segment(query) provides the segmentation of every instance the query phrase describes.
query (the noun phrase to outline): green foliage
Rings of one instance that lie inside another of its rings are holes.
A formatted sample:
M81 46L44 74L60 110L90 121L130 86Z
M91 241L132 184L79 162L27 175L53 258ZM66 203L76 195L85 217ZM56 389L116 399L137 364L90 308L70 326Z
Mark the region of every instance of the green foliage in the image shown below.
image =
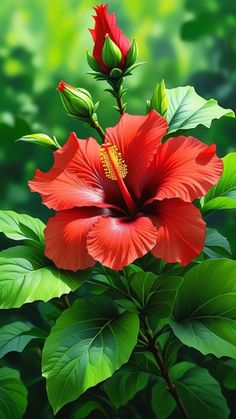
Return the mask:
M47 378L47 384L48 396L55 413L65 404L79 397L84 391L93 386L108 378L128 360L137 341L139 323L137 315L125 312L120 314L110 300L102 299L82 299L76 301L72 307L64 312L57 321L45 343L42 362L43 366L43 376Z
M236 153L230 153L223 158L223 167L224 165L223 173L220 180L215 187L213 187L207 195L201 199L202 207L202 212L204 213L215 210L226 209L236 209L236 173L235 169L236 165Z
M137 272L132 275L130 279L129 291L129 295L136 301L141 310L149 314L155 314L156 318L160 319L164 318L169 317L171 310L176 294L178 288L183 278L175 276L171 277L163 276L158 277L150 272Z
M105 383L103 387L111 402L118 410L122 406L126 405L138 392L143 390L147 385L150 376L146 373L141 371L141 372L130 370L128 368L124 367L117 372L109 379Z
M229 242L228 241L226 237L225 237L221 234L215 229L211 228L207 228L206 230L206 234L205 245L203 251L209 258L214 259L228 257L228 258L232 257L232 253Z
M191 419L199 419L200 416L203 419L227 419L229 416L229 409L223 395L219 384L209 373L206 369L197 367L196 365L187 362L183 362L174 366L170 371L171 376L175 384L179 396L188 414Z
M47 335L42 331L31 324L23 322L17 321L12 323L4 325L5 326L0 327L0 358L4 357L7 353L15 351L21 353L31 340L37 338L45 338Z
M235 303L236 291L236 261L225 259L218 260L209 260L201 263L190 270L186 274L178 292L173 311L173 319L171 325L176 336L186 345L194 348L205 354L211 353L218 357L228 356L236 359L236 307Z
M73 275L65 271L61 271L46 258L36 249L25 246L17 246L1 251L0 256L0 308L16 308L33 301L40 300L47 301L55 297L59 297L63 294L67 294L72 290L77 289L87 278L88 273L85 271Z
M0 419L21 419L26 410L27 404L27 395L28 393L26 388L22 381L21 381L19 372L17 370L6 367L2 367L4 368L0 368Z
M44 245L44 236L43 231L45 227L44 223L40 220L24 214L19 214L15 212L7 210L0 210L0 232L4 233L7 237L13 240L24 240L31 241L42 246Z
M218 105L216 100L213 99L207 100L198 95L195 91L193 87L189 86L179 87L172 89L166 89L168 105L167 118L169 125L168 135L169 134L181 129L191 129L196 127L201 124L207 127L210 127L213 120L218 119L224 116L233 117L235 116L232 110L223 108Z
M154 386L153 385L152 392L152 398L151 402L152 406L152 409L155 414L156 419L164 419L168 418L175 408L175 402L170 394L167 390L165 381L164 380L160 378Z
M72 419L87 419L91 413L94 413L95 411L103 416L100 417L108 417L105 411L98 402L91 400L92 401L88 401L81 406L77 409L75 414L74 414Z

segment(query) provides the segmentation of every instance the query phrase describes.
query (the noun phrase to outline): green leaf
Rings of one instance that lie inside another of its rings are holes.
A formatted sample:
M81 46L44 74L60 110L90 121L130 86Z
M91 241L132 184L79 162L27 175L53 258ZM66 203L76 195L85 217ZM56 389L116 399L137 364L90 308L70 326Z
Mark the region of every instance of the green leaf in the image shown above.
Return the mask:
M91 413L95 412L93 411L98 411L102 413L102 418L104 418L108 417L105 411L98 402L92 400L85 402L83 405L78 408L73 416L73 419L87 419ZM99 418L99 416L96 417Z
M173 319L171 323L172 328L176 336L186 345L194 348L205 354L211 353L218 357L228 356L236 359L236 261L225 259L207 260L189 270L184 277L184 279L178 291L173 311Z
M225 361L225 363L226 367L228 371L224 378L223 379L223 383L226 388L231 390L235 390L236 388L236 361L232 359Z
M129 361L129 367L133 369L137 372L139 373L141 371L157 376L160 376L160 371L158 366L154 358L152 353L144 351L134 351Z
M38 133L34 134L26 135L16 140L16 142L20 141L28 143L32 143L38 145L42 147L51 149L56 150L61 148L58 142L54 136L52 138L45 134L41 133Z
M144 310L149 314L155 314L156 317L161 318L165 318L169 316L172 308L173 302L175 298L177 290L182 280L182 277L168 276L157 276L150 272L137 272L132 275L130 282L130 295L139 303L140 307Z
M175 408L176 405L174 400L168 391L166 386L166 382L162 379L160 378L157 382L152 389L152 401L151 399L152 408L153 412L154 412L157 419L164 419L169 417Z
M235 116L232 110L223 108L218 105L216 100L212 99L207 101L196 93L193 87L189 86L185 86L183 87L179 87L172 89L166 89L168 104L167 120L169 125L168 135L169 134L181 129L191 129L196 127L201 124L207 127L210 127L213 120L218 119L224 116L233 117Z
M219 383L212 377L206 369L197 367L196 365L187 362L183 362L176 365L170 370L170 374L176 386L177 393L185 408L188 414L190 419L228 419L230 412L221 390Z
M136 344L139 330L139 323L138 316L134 314L125 312L120 314L114 304L109 300L102 298L81 299L76 301L72 307L64 311L57 321L45 343L42 360L43 370L43 375L47 380L47 388L49 400L53 408L55 413L65 404L76 399L89 388L108 378L128 360Z
M201 211L204 213L215 210L226 209L236 209L236 169L235 171L236 163L236 152L227 155L222 159L224 168L223 173L220 180L209 192L206 196L201 199L201 204L202 206Z
M55 297L59 297L63 294L67 294L72 290L76 289L87 279L88 271L82 271L75 273L65 271L61 271L57 268L36 249L25 246L16 246L0 252L0 308L16 308L22 306L23 304L39 300L47 301Z
M20 378L20 375L18 371L7 367L0 368L0 419L21 419L24 414L26 410L27 404L27 390Z
M165 366L168 369L176 362L177 356L179 349L183 346L179 339L176 338L172 331L170 333L164 332L158 339L158 344L160 345L161 349L162 358Z
M147 385L149 378L149 374L142 372L138 372L133 370L129 370L126 366L118 371L109 379L104 383L103 387L111 402L115 407L117 409L127 404L138 392L143 390Z
M0 359L8 353L14 351L18 352L22 352L27 345L32 339L46 337L45 333L39 329L34 327L32 324L28 324L18 321L12 323L4 325L5 326L0 327Z
M44 223L40 220L24 214L19 214L15 212L7 210L0 210L0 232L4 233L8 238L15 240L28 240L44 245L44 236L43 231L45 227Z
M229 259L232 255L232 252L228 241L226 237L219 233L216 229L212 228L207 228L206 230L206 234L205 245L203 251L208 257L212 259L216 259L224 257L229 257Z

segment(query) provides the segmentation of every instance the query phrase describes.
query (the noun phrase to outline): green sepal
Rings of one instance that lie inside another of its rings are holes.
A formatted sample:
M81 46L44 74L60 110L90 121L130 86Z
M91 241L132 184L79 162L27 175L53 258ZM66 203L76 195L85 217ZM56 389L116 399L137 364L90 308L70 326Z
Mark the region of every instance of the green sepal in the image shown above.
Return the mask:
M88 64L92 69L93 70L97 72L101 72L101 70L97 62L91 54L90 55L88 51L86 51L87 59Z
M125 67L126 69L130 67L137 61L138 57L138 46L137 42L135 38L133 38L131 44L131 45L128 51L126 58L126 63Z

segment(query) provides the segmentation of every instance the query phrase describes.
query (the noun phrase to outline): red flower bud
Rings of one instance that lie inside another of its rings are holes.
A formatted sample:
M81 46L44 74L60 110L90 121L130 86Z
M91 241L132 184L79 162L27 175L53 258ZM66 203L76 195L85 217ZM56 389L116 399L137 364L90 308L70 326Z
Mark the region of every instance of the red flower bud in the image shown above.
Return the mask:
M93 56L100 68L103 73L109 74L111 70L106 64L110 62L115 58L113 56L109 61L108 57L105 64L104 62L104 52L103 48L105 43L106 38L109 36L109 38L112 42L114 48L113 42L117 48L117 51L120 51L121 55L121 59L119 63L116 67L122 69L125 67L127 54L131 44L122 31L116 24L116 17L114 13L108 15L108 5L100 5L93 8L97 14L94 16L95 24L94 29L90 29L94 42Z

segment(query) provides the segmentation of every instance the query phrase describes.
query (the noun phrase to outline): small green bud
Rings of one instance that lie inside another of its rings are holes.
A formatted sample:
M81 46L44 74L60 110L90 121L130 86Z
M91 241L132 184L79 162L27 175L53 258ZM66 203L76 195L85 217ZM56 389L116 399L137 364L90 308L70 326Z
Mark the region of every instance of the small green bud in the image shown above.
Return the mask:
M165 83L163 78L162 82L157 84L154 90L153 95L149 104L148 103L149 110L154 109L161 115L166 118L167 114L168 106L168 101L167 97Z
M111 69L115 67L118 67L121 61L122 57L122 53L118 46L112 41L108 34L107 34L105 38L105 40L102 51L102 58L104 63L107 67Z
M109 75L112 79L113 78L117 79L121 77L123 73L121 69L117 68L114 68L110 71Z
M17 141L21 141L31 143L38 145L42 147L53 149L53 150L61 148L55 137L52 138L45 134L41 133L38 133L34 134L26 135L16 140Z
M66 110L70 116L80 118L84 120L89 119L93 115L95 106L93 102L92 98L89 92L82 88L76 88L62 81L58 84L58 90L60 94L63 104Z
M129 49L126 58L126 63L125 68L129 68L130 67L137 61L138 57L138 46L137 42L135 38L133 38Z

